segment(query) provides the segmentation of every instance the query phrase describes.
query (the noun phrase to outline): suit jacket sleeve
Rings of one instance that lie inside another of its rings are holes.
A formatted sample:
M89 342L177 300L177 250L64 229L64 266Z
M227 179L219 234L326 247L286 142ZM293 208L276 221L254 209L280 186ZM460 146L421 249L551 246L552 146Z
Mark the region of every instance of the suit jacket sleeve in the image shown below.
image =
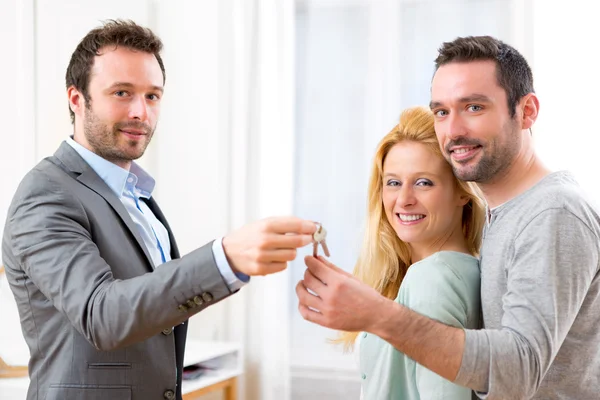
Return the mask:
M110 267L101 256L91 236L87 215L79 199L55 183L40 170L25 179L18 190L8 215L5 241L15 263L21 266L26 274L47 298L93 346L100 350L111 350L144 340L166 328L178 325L194 314L230 295L230 291L220 274L214 260L210 243L180 258L162 265L154 271L131 279L119 280L114 278ZM188 302L203 298L202 304ZM188 303L196 307L179 307ZM116 247L114 251L124 251Z

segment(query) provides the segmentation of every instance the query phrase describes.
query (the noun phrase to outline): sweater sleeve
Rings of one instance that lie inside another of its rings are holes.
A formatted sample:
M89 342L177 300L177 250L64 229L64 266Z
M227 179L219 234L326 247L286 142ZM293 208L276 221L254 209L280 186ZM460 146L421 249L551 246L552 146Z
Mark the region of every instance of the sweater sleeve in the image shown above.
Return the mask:
M598 238L582 221L564 208L552 208L544 211L535 217L515 239L515 255L507 270L507 290L502 299L503 313L500 330L467 330L465 345L461 367L455 382L473 388L481 399L528 399L534 396L574 322L598 268Z

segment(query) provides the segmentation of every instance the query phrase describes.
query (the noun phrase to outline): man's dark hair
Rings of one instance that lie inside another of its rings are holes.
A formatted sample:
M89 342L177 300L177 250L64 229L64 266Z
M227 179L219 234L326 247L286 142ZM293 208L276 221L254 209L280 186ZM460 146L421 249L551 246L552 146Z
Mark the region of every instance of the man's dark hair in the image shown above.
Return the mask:
M464 62L490 60L496 62L496 75L498 83L506 92L509 112L511 119L515 115L517 103L523 96L534 92L532 71L524 57L513 47L495 38L488 36L469 36L467 37L460 37L451 42L445 42L438 50L439 54L435 61L435 70L446 64L454 62Z
M134 22L129 20L107 20L103 25L92 30L81 40L71 57L66 73L66 88L73 86L81 92L88 105L91 100L88 90L91 70L94 63L94 57L99 55L99 50L107 46L115 48L122 47L151 54L156 57L163 75L163 85L166 78L164 65L160 53L163 45L160 39L149 29L138 25ZM74 123L75 115L69 106L72 124Z

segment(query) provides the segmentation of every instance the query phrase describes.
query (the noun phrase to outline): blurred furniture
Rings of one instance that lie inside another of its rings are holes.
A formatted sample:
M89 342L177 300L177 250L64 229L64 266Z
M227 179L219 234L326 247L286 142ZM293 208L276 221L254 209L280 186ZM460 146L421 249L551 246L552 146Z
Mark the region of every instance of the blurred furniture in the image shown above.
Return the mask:
M224 391L224 400L237 400L237 379L243 372L243 365L241 361L239 345L237 343L223 342L207 342L191 340L187 340L184 361L185 366L197 364L201 364L209 369L205 371L203 375L196 379L192 380L184 380L182 385L183 397L184 400L194 400L203 395L220 390Z

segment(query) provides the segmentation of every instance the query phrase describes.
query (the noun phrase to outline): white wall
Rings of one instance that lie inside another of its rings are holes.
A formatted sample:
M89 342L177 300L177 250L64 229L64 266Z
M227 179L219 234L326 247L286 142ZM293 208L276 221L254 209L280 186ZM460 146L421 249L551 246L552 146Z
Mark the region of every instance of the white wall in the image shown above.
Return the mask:
M600 30L595 3L582 0L574 0L567 2L550 2L539 0L534 0L533 17L533 44L532 48L534 83L540 102L540 115L533 132L539 154L548 165L555 169L566 169L572 171L583 188L600 204L600 186L598 175L600 168L600 132L595 122L597 93L600 93L600 83L598 79L597 40L600 36Z

